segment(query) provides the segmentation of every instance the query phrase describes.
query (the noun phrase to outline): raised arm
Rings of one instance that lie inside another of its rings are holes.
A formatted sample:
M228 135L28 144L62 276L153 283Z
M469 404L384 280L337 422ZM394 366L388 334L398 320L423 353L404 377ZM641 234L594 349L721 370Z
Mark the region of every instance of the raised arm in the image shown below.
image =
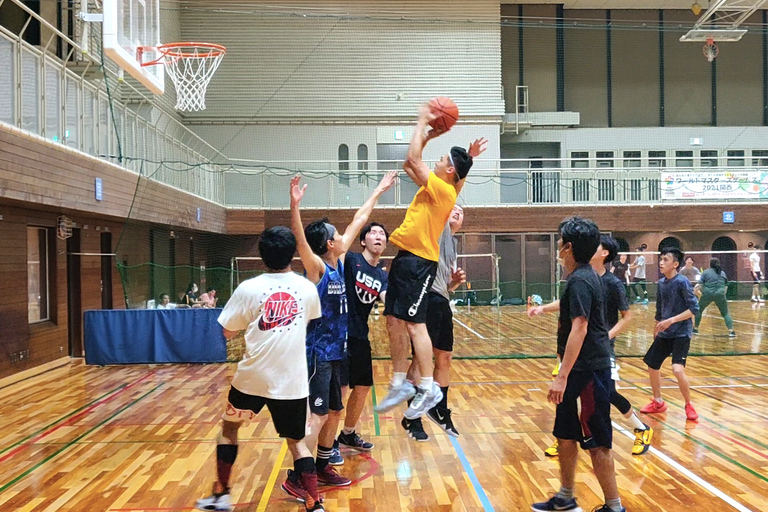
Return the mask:
M428 133L425 133L429 122L437 117L431 111L428 105L424 104L420 109L417 124L409 146L406 160L403 167L404 170L417 186L421 187L426 185L430 170L428 166L424 163L422 157L424 149L428 141L440 135L445 132L439 132L434 129L430 129Z
M342 236L342 245L344 254L348 251L361 230L368 220L375 205L382 194L391 188L395 181L397 175L397 171L389 171L384 176L379 184L366 202L356 213L352 221L345 230Z
M290 188L291 228L297 241L297 248L308 279L315 284L319 282L325 270L325 265L321 258L313 252L307 241L301 219L299 206L307 187L306 183L302 188L299 184L300 180L300 176L295 176L291 181Z
M486 150L488 141L484 138L479 138L472 142L469 147L467 151L470 157L476 158ZM459 181L456 185L457 195L461 192L466 181L466 178Z

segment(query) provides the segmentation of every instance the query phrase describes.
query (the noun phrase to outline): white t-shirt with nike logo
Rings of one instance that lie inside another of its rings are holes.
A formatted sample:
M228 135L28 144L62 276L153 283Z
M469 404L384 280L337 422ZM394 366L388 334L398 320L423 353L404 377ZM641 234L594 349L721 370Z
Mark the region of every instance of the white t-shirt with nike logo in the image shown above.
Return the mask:
M279 273L266 273L239 284L217 320L226 329L232 331L245 330L246 351L232 380L232 386L245 394L280 400L302 399L309 395L305 341L307 325L310 321L321 316L320 300L315 285L305 278L292 272Z

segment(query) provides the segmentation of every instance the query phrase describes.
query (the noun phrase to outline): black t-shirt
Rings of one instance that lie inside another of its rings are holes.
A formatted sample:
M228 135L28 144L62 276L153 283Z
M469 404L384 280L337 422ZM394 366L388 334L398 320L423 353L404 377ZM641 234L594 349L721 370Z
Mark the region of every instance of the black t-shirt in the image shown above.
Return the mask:
M629 310L629 305L626 294L624 283L616 276L610 272L606 272L600 277L604 288L606 301L605 302L605 313L606 327L609 331L618 323L620 316L620 312ZM611 345L614 346L615 339L610 339Z
M369 264L362 253L346 252L344 267L345 278L348 300L348 334L349 338L367 339L369 334L368 320L373 304L387 288L387 274L381 262L375 267Z
M579 355L572 369L574 371L589 371L610 368L610 345L605 318L605 292L600 278L591 266L587 264L578 267L567 279L560 301L560 313L558 325L557 344L557 353L562 358L565 352L566 344L572 328L572 318L585 317L588 322L588 329Z
M622 283L626 283L626 275L630 265L626 262L622 263L619 259L613 262L613 273Z

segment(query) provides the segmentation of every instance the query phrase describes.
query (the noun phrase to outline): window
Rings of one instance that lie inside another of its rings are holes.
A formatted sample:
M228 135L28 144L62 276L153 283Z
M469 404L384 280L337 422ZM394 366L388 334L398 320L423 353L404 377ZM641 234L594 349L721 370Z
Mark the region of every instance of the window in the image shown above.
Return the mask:
M665 159L666 155L666 151L648 151L649 163L649 167L662 168L666 166L666 161Z
M745 153L744 150L727 150L727 167L742 167L745 165L745 161L744 157Z
M752 150L752 166L758 167L763 167L768 166L768 150Z
M556 203L560 202L560 172L531 171L532 183L532 199L533 203Z
M589 152L572 152L571 155L572 162L571 163L571 167L575 169L580 169L584 168L585 169L589 167Z
M364 144L360 144L357 149L357 170L368 170L368 147Z
M700 154L701 158L701 167L718 167L718 150L701 150Z
M48 236L48 229L37 227L27 227L27 265L28 287L28 323L34 323L49 320L49 272L48 257L49 253Z
M624 161L624 167L641 167L641 151L623 151Z
M614 151L598 151L596 153L597 163L597 167L604 168L614 168Z
M349 147L345 144L341 144L338 149L338 168L340 172L339 175L339 184L350 186L350 173L343 171L349 171Z
M693 151L688 150L686 151L676 151L675 154L676 157L675 162L675 167L682 168L693 168Z

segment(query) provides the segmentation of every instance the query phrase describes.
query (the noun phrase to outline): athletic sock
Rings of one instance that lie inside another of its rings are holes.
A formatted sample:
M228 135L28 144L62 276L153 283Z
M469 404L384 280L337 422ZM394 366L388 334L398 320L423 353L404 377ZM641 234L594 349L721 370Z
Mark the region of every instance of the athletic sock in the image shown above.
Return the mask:
M639 430L644 430L646 429L646 425L642 422L639 419L637 415L633 410L632 413L629 419L629 421L632 425L634 429Z
M217 444L217 470L218 482L223 489L223 493L229 493L229 481L232 468L237 456L238 449L238 445L234 444Z
M449 386L442 387L442 385L440 388L443 394L443 398L441 400L438 404L437 407L443 409L447 409L447 401Z
M419 387L427 392L431 392L433 385L434 380L433 377L422 377L420 382Z
M328 465L330 457L332 456L333 451L333 447L326 447L318 445L317 452L316 465L316 469L318 473L323 472Z
M345 426L344 426L342 430L342 433L345 435L349 435L355 432L355 427L350 428Z
M655 398L654 396L654 401L660 404L664 403L664 402L663 398Z
M573 498L574 497L573 490L572 488L566 488L562 486L561 486L560 490L555 495L562 499L569 500Z
M620 497L614 499L606 500L606 505L610 508L612 512L621 512L622 510L621 500Z
M398 387L402 385L405 381L406 377L406 373L402 372L395 372L394 371L393 376L391 383L392 387Z

